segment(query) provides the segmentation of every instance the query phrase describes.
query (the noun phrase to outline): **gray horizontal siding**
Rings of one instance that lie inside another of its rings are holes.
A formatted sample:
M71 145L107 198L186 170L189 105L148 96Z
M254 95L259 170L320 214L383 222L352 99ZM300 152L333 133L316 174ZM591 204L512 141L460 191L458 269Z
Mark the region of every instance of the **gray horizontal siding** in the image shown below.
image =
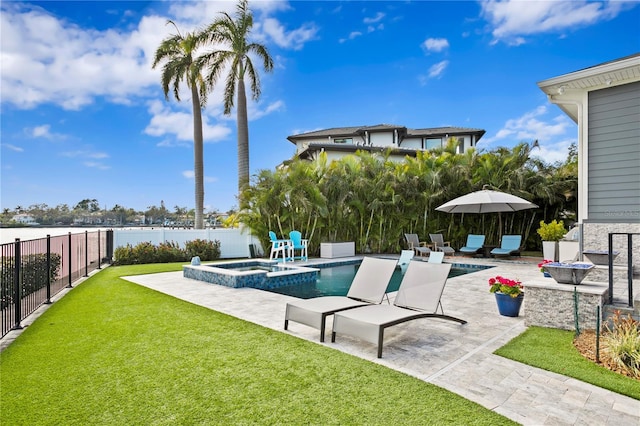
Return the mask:
M588 169L589 191L588 216L590 220L609 220L613 217L622 222L640 222L640 82L637 82L612 88L589 92Z

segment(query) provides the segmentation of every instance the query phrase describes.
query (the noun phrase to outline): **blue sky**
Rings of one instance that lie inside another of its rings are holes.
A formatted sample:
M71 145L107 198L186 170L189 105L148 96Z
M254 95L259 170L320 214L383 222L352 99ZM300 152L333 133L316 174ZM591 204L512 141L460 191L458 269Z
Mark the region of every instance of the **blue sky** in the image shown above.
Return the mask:
M249 105L250 172L273 168L294 155L294 145L285 139L290 135L325 128L386 123L415 128L450 126L481 128L487 131L477 147L486 149L539 140L541 157L550 162L566 159L567 147L577 139L577 127L557 106L550 104L535 83L640 51L640 3L636 1L500 1L250 1L254 16L253 38L268 47L275 64L272 74L261 73L262 97ZM163 201L167 207L194 207L191 103L185 86L180 103L163 99L159 70L150 69L153 55L160 41L172 33L166 19L174 20L182 31L191 31L208 23L221 11L235 12L235 1L175 2L119 1L1 2L1 182L0 207L13 209L38 203L74 205L84 198L95 199L108 210L116 204L142 211ZM222 114L221 88L215 88L204 111L205 211L225 211L236 206L237 169L235 109L229 117Z

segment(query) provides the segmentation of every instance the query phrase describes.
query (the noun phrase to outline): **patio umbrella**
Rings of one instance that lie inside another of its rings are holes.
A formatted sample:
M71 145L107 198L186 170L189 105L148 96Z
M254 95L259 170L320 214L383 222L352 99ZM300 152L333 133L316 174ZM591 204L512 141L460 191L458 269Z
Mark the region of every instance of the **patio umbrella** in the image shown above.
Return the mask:
M436 208L436 210L451 213L481 213L504 212L511 212L539 207L538 206L522 198L506 193L498 191L485 189L467 194L452 200Z

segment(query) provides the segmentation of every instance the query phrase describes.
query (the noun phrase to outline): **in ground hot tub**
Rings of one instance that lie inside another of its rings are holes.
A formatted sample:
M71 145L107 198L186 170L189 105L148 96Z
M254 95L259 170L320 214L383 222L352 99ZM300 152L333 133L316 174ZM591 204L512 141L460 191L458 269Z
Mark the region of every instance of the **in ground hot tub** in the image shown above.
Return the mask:
M204 265L183 265L183 277L234 288L247 287L261 289L270 289L307 283L317 281L318 269L288 264L280 264L275 261L251 260L247 261L224 262Z

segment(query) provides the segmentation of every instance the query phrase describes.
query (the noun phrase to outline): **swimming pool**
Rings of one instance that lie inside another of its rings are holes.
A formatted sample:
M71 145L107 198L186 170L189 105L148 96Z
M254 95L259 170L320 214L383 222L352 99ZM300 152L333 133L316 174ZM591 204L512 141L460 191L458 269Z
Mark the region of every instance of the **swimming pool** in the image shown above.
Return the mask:
M316 282L310 282L299 285L287 286L265 289L263 290L305 299L322 296L345 296L348 292L351 283L360 264L360 262L347 264L335 265L324 267L321 265L314 265L314 268L319 268L318 276ZM449 278L466 274L489 268L491 266L478 265L456 264L452 264L452 268L449 274ZM386 292L397 291L402 280L403 274L399 267L394 272Z

